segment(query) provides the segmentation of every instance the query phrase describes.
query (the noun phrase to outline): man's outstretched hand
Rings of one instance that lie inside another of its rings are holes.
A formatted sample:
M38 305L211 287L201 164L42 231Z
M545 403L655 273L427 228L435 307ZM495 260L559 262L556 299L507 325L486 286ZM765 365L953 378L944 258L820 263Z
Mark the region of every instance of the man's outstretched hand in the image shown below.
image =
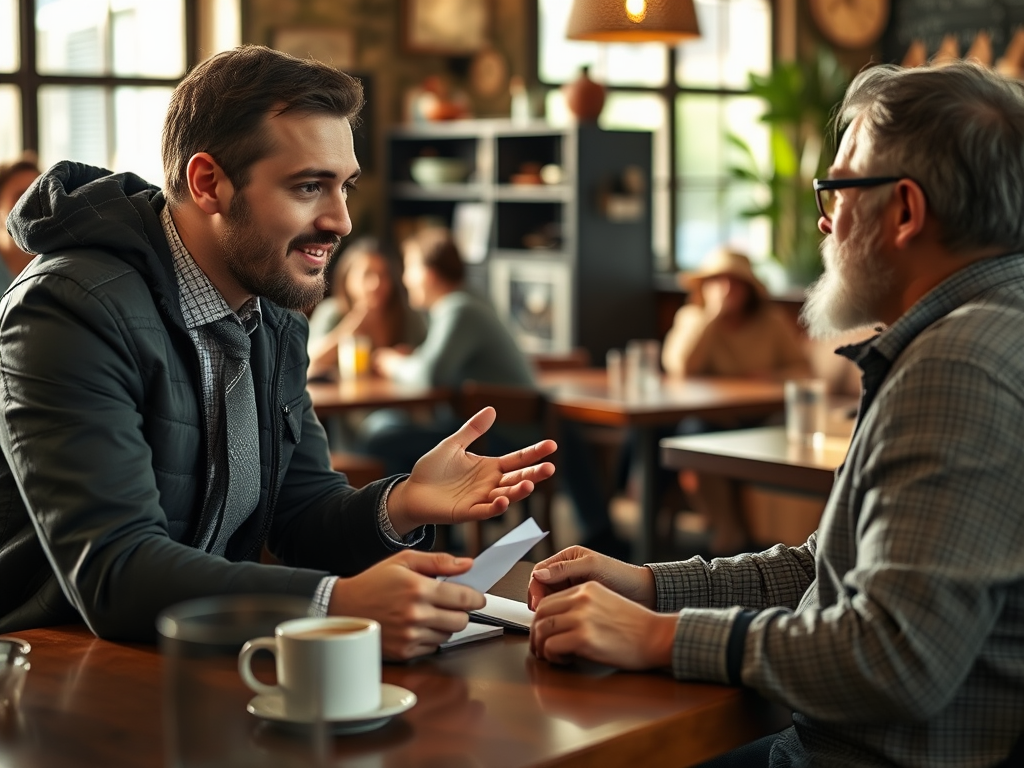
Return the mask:
M535 483L551 477L554 472L553 463L540 461L558 448L554 441L548 439L500 457L485 457L470 453L465 450L494 424L496 413L492 407L486 407L473 416L456 432L441 442L417 462L409 478L395 487L388 500L388 513L396 533L403 535L424 524L452 524L472 520L486 519L503 513L511 503L525 498L533 491Z

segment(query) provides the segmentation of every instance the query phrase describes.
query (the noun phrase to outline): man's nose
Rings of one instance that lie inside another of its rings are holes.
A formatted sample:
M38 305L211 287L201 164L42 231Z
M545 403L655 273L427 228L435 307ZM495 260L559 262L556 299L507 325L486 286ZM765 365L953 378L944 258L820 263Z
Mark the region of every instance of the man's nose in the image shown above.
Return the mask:
M832 223L827 217L821 216L818 221L818 227L819 231L826 235L830 235L832 232Z
M347 236L352 231L352 224L346 200L342 194L331 196L329 203L315 221L317 229L334 233L341 237Z

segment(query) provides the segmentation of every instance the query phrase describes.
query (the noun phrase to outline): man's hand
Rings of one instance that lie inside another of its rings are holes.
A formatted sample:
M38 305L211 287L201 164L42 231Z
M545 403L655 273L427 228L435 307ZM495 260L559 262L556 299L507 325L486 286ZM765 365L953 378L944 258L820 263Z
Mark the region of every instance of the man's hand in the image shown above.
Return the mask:
M404 660L433 652L454 633L465 628L468 622L468 611L483 608L485 601L483 595L470 587L436 580L434 576L464 573L472 566L472 558L458 558L442 553L429 553L407 550L390 557L352 578L338 580L333 588L328 609L329 614L361 617L376 620L382 626L382 649L385 660Z
M579 546L572 546L535 565L529 582L527 603L534 611L544 597L593 580L626 598L653 610L656 604L656 588L652 571L645 567L631 565Z
M638 670L670 666L677 619L675 615L659 614L642 607L596 582L587 582L546 597L538 605L530 633L531 651L539 658L558 663L566 663L575 656L625 669Z
M546 440L501 457L484 457L467 452L467 448L493 425L496 413L489 406L476 414L454 434L443 441L417 461L409 478L395 486L388 500L388 514L395 530L402 535L424 524L454 524L466 521L486 519L503 513L511 503L525 498L533 491L535 483L550 477L555 472L551 462L536 463L556 450L554 441Z

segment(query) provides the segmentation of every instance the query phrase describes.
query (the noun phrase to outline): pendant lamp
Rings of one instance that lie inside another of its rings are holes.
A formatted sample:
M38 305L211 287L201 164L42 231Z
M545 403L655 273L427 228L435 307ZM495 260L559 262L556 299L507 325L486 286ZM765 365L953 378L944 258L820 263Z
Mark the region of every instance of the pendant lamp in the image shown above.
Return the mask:
M677 44L700 36L693 0L573 0L566 33L567 39L629 43L660 42Z

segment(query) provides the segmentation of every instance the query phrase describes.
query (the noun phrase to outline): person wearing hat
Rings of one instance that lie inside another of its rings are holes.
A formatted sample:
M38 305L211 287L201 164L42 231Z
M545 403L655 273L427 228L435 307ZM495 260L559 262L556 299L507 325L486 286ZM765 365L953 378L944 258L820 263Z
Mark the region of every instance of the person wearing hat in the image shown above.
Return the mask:
M799 378L811 376L811 368L795 328L781 309L769 303L767 290L753 272L748 256L733 250L719 247L707 257L699 271L683 276L683 283L690 291L690 301L678 311L663 346L662 365L669 376L726 376L776 379ZM743 523L735 488L723 477L684 470L678 477L681 486L711 531L709 549L712 555L732 554L748 549L749 536ZM690 418L679 425L678 433L690 433L753 426L750 422L711 423Z
M721 247L711 253L697 272L684 275L683 284L690 292L690 302L678 311L663 346L662 361L665 371L671 376L722 376L768 378L778 380L810 376L810 366L794 326L780 309L769 302L767 290L754 273L746 255Z

